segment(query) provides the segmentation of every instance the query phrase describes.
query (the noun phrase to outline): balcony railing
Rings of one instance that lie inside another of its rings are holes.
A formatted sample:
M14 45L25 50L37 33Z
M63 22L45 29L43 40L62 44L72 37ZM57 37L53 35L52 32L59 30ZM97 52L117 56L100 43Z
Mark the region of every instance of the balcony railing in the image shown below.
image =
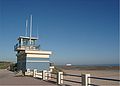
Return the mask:
M40 50L40 45L24 45L16 44L14 47L15 52L16 51L19 50Z

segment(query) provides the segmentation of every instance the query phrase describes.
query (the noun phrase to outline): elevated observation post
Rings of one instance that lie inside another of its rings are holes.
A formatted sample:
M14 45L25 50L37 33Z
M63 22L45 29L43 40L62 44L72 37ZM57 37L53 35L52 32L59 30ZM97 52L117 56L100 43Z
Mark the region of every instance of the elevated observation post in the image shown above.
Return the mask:
M16 53L17 59L17 69L18 71L22 70L22 72L24 72L28 69L33 70L33 69L37 69L42 71L43 70L49 70L50 61L49 60L49 56L53 53L50 51L44 51L40 49L40 45L36 45L38 44L36 43L38 39L39 38L33 37L20 36L18 39L18 43L14 46L14 51L18 52Z
M20 36L18 39L18 43L14 46L14 50L19 52L20 51L21 51L24 50L22 51L27 50L40 50L40 45L38 45L37 46L36 41L39 39L35 37L30 37Z

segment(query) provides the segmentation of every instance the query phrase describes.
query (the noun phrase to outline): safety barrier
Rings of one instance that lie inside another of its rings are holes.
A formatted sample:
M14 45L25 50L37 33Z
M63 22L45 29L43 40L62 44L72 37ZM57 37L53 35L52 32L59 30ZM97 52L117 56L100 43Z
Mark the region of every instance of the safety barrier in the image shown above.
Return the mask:
M64 81L71 82L81 84L83 86L98 86L96 85L91 83L91 79L105 80L112 81L120 82L120 80L114 79L105 78L95 77L91 77L90 74L83 74L79 75L69 74L63 74L63 72L58 72L57 74L56 72L57 78L56 77L57 81L57 84L65 84L63 83ZM79 81L72 80L66 79L63 78L66 76L70 76L77 77L81 78L81 82ZM53 76L52 78L54 78Z
M37 69L34 69L33 72L33 77L40 78L42 79L42 74L43 76L42 71L39 71L38 73Z
M96 85L91 83L91 79L105 80L109 81L120 82L120 80L114 79L105 78L97 77L90 76L90 74L83 74L79 75L71 74L64 74L63 72L53 73L50 71L45 70L41 71L37 71L37 69L34 69L33 72L33 77L40 78L44 80L50 81L49 80L55 79L56 83L59 85L65 84L64 83L64 81L75 83L81 84L83 86L98 86ZM70 80L68 79L63 79L67 76L71 76L81 78L81 81ZM30 73L29 69L28 72L29 73Z

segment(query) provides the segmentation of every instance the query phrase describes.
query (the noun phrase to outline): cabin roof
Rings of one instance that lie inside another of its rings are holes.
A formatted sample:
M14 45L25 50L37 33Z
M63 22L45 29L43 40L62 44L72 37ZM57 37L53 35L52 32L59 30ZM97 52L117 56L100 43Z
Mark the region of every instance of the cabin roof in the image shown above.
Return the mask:
M31 37L21 36L18 38L18 40L22 38L24 39L28 39L37 40L39 38L35 37Z

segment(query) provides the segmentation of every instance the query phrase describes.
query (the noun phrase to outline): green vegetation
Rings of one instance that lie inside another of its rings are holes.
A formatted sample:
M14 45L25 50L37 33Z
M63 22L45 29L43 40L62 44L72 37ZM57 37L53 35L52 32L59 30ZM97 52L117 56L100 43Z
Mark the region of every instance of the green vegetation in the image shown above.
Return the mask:
M13 71L17 71L17 63L12 64L10 65L10 69L8 70L15 72Z
M0 69L7 69L12 63L11 62L1 61L0 64Z
M0 61L0 69L7 69L11 71L17 71L17 64L15 63L4 61Z

